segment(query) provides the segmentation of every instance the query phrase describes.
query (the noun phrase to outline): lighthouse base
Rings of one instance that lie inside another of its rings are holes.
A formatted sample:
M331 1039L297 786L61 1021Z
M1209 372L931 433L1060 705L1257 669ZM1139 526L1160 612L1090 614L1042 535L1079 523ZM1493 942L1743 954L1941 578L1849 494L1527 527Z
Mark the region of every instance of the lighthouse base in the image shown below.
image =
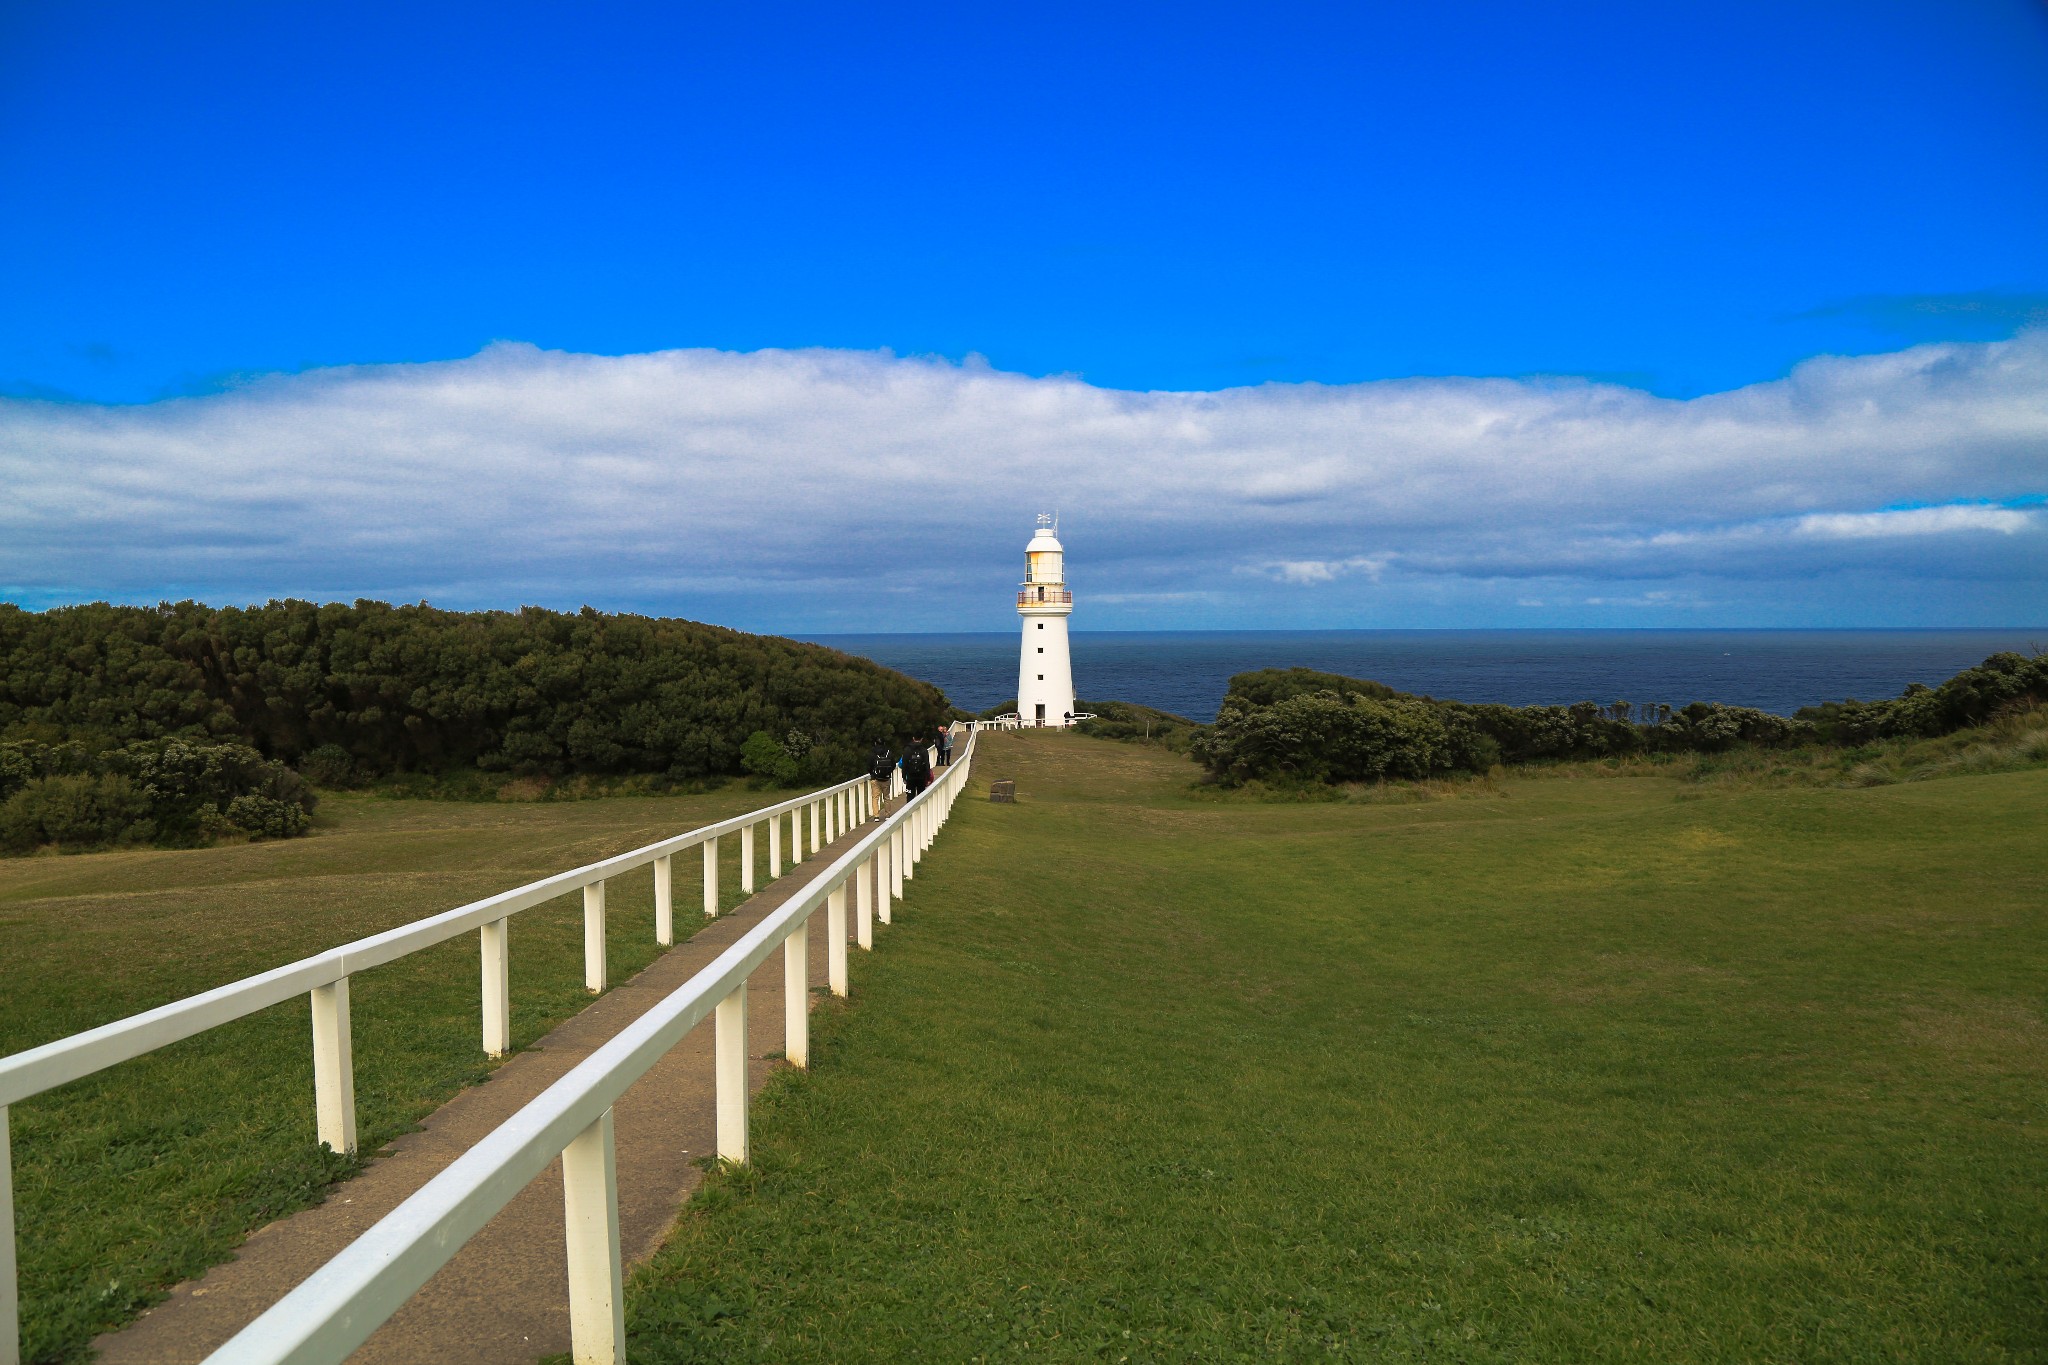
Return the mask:
M1024 610L1020 646L1020 671L1017 696L1019 722L1025 726L1064 727L1073 724L1075 708L1066 614Z

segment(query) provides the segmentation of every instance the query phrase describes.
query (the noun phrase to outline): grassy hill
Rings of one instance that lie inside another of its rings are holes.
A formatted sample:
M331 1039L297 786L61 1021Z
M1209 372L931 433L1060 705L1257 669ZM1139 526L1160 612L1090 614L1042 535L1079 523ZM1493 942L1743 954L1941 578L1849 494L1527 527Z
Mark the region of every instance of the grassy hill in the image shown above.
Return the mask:
M708 1183L664 1253L634 1278L629 1317L636 1360L800 1360L2005 1361L2048 1359L2048 936L2048 770L1965 776L1856 790L1695 783L1650 773L1511 775L1428 800L1278 806L1192 791L1193 765L1159 749L1028 732L987 738L978 778L1015 777L1018 805L963 802L883 952L859 962L854 1009L822 1023L812 1073L779 1081L758 1113L755 1168Z

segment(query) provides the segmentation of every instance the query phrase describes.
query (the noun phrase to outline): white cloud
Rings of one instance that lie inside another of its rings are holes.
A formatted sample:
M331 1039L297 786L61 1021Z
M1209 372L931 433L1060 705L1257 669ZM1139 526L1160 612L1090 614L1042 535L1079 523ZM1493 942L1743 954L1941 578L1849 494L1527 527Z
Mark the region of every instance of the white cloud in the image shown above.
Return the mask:
M1307 585L1330 582L1342 576L1358 572L1376 583L1393 556L1384 555L1379 557L1353 556L1340 560L1288 560L1270 561L1248 566L1247 571L1260 574L1288 583Z
M1831 539L1857 539L1886 537L1942 535L1964 532L1990 532L2011 535L2030 528L2034 515L2027 510L1973 504L1950 505L1856 513L1811 514L1800 518L1795 525L1796 534Z
M2048 331L2008 341L1809 361L1783 380L1681 402L1611 385L1466 379L1263 386L1210 393L1130 393L928 359L839 351L675 352L604 358L501 344L463 361L338 369L268 378L222 394L126 408L0 401L0 587L45 600L91 596L425 595L451 604L596 601L767 622L931 627L1013 576L1033 512L1061 509L1077 581L1143 624L1146 604L1195 603L1207 620L1267 624L1267 593L1359 611L1398 600L1450 611L1494 580L1527 580L1544 601L1644 600L1680 577L1778 578L1795 590L1831 571L2019 583L2041 611L2042 516L2014 504L2048 491Z

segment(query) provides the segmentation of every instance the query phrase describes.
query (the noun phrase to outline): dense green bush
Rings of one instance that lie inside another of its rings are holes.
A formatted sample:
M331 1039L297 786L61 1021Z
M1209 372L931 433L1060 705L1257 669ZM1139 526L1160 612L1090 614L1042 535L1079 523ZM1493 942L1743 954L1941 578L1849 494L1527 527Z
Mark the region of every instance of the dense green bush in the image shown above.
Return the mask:
M779 786L791 787L801 784L804 775L805 759L809 756L810 748L806 737L795 731L781 740L763 730L757 730L743 743L741 756L743 766L748 772Z
M874 740L930 731L948 711L938 689L828 648L681 621L583 611L453 612L364 601L349 605L282 601L255 608L212 608L189 602L142 609L96 604L37 613L0 603L0 737L106 752L142 739L237 743L297 768L322 785L472 768L528 776L646 773L679 780L739 773L748 736L798 731L810 738L805 771L856 772Z
M1299 696L1321 692L1386 700L1404 695L1381 683L1298 667L1281 669L1265 669L1234 675L1229 682L1227 696L1237 697L1254 707L1271 705Z
M2004 651L1932 688L1914 683L1897 699L1866 702L1851 700L1802 709L1797 715L1828 742L1852 746L1882 739L1936 737L2048 703L2048 653L2031 657Z
M1213 771L1230 782L1252 779L1333 782L1422 777L1451 767L1453 750L1440 708L1418 699L1379 699L1352 692L1323 690L1290 694L1262 705L1234 692L1227 695L1214 725L1194 742L1193 753Z
M1663 704L1638 711L1629 703L1521 707L1463 703L1401 694L1379 683L1300 669L1262 670L1233 677L1215 724L1195 735L1189 750L1221 782L1341 782L1488 770L1492 765L1658 753L1717 753L1739 746L1782 748L1817 742L1855 745L1882 738L1944 735L2048 701L2048 658L2000 653L1936 688L1915 685L1893 701L1829 703L1789 718L1751 708L1696 702L1675 710Z
M65 848L98 847L116 843L147 841L154 833L146 797L131 780L117 773L95 775L65 774L30 780L0 804L0 847L13 853L51 844Z
M130 745L96 754L75 743L0 742L0 850L17 853L48 845L72 850L138 843L190 845L236 830L277 839L305 832L316 799L299 775L242 744L193 744L172 739Z

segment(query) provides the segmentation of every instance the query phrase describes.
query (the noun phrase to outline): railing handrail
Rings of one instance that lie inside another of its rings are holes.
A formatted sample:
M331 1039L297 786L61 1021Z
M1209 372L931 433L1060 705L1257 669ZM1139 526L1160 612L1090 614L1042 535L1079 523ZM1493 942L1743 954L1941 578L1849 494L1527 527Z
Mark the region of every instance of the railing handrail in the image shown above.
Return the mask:
M787 814L869 781L867 774L501 892L158 1007L0 1058L0 1107L4 1107L258 1011L370 967L381 965L568 893L743 828Z
M208 1357L206 1365L313 1365L343 1361L411 1297L510 1201L584 1133L593 1131L620 1096L693 1028L730 997L809 916L850 881L880 846L963 783L975 745L973 730L957 762L835 860L800 893L768 915L696 974L484 1137Z

